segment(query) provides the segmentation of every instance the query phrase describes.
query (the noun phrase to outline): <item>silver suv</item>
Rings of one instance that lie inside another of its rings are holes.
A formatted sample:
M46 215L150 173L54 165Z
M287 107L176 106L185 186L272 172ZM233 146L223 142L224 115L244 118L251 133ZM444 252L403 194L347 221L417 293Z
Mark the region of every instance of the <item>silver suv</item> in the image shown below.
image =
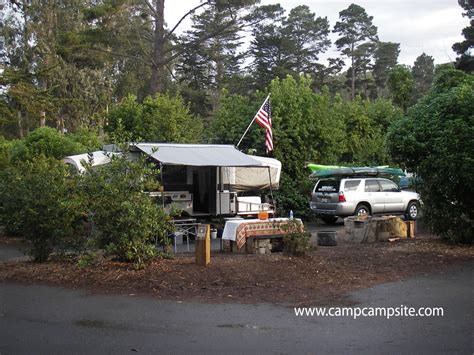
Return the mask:
M311 209L325 222L329 224L335 223L339 217L344 217L353 215L372 214L405 214L408 219L415 220L418 216L418 210L419 196L416 192L405 191L401 190L395 183L387 179L371 177L352 177L350 178L328 178L321 179L316 183L312 193L312 199L310 203Z

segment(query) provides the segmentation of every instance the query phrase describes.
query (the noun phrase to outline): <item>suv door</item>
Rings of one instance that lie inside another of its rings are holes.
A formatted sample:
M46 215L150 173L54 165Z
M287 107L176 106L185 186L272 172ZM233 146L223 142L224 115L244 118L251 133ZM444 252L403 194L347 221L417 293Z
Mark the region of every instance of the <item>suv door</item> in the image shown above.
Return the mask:
M372 213L380 213L384 212L384 195L379 184L378 179L366 179L365 182L364 193L364 197L371 205Z
M400 190L396 184L389 180L385 179L378 179L384 195L384 212L404 212L404 207L402 198L402 194Z

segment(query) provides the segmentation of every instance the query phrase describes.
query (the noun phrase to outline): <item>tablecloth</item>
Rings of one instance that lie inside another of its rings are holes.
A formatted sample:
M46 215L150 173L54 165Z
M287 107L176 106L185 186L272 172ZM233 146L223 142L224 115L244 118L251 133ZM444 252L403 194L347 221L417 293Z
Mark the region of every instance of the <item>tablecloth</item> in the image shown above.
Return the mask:
M237 247L240 250L248 237L268 235L268 236L275 235L282 235L287 233L283 226L288 223L289 219L287 218L272 218L267 220L252 219L238 220L231 220L226 222L222 237L223 240L229 240L236 241ZM301 219L296 219L294 220L303 225Z

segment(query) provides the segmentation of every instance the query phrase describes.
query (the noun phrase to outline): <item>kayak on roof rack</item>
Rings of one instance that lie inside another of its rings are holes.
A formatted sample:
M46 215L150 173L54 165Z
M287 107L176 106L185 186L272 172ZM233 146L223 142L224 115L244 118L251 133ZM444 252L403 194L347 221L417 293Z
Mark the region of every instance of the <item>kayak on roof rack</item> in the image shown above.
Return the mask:
M310 178L335 177L363 176L405 176L404 171L399 168L392 168L388 166L364 167L354 167L332 166L328 166L316 164L307 164L308 168L312 171Z

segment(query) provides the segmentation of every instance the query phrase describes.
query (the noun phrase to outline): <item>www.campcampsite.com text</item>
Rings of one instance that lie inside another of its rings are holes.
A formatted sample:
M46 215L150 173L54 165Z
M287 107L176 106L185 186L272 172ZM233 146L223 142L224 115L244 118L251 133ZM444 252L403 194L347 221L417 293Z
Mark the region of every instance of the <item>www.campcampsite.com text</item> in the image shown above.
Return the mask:
M300 317L306 316L309 317L350 317L354 319L361 317L384 317L387 319L394 317L444 317L444 311L443 307L413 307L401 305L397 307L294 307L295 316Z

